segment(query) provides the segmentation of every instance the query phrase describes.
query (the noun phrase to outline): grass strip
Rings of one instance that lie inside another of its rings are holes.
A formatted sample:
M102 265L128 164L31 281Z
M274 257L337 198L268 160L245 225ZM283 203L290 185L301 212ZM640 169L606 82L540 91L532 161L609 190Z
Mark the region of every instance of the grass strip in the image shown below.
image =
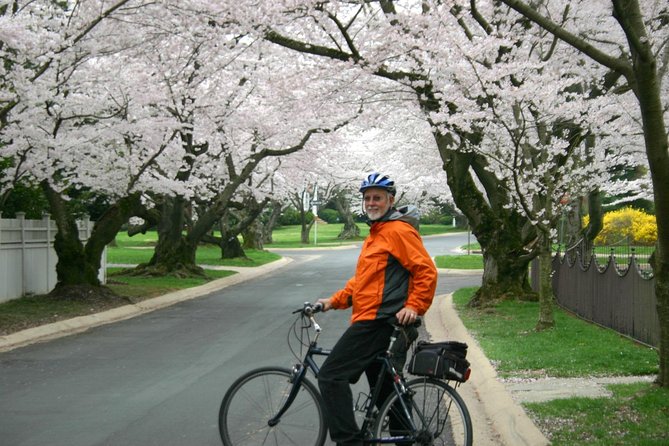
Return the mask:
M123 271L121 268L108 268L108 281L107 286L114 291L118 295L130 298L135 302L179 290L199 286L213 280L230 276L237 272L226 270L205 270L206 278L194 277L184 277L162 276L158 277L136 276L125 274L118 274Z
M640 345L614 332L586 322L558 308L555 312L556 325L554 329L538 332L534 328L539 316L539 307L537 302L504 301L486 309L473 309L466 306L477 288L464 288L454 293L454 303L460 317L468 330L475 337L501 377L539 378L544 376L559 377L625 376L658 374L658 356L655 350ZM554 446L607 445L669 445L669 391L650 383L609 385L614 396L607 398L574 398L524 404L529 415Z
M123 275L111 275L107 286L119 296L118 298L103 297L92 299L56 299L46 295L30 295L0 303L0 335L5 335L25 329L74 317L91 314L154 297L174 291L201 285L213 280L229 276L236 273L231 271L205 270L206 277L197 278L154 277ZM110 268L108 273L116 273L120 269Z
M483 269L483 260L481 255L468 255L465 254L461 255L447 255L435 256L435 262L438 268L455 269L461 269L470 270Z
M501 376L541 376L564 377L599 376L624 376L658 374L658 355L654 349L640 345L612 331L586 322L556 307L555 313L556 327L551 330L539 331L534 330L539 316L539 303L535 302L508 300L482 310L469 308L465 306L477 288L464 288L453 294L456 308L467 329L473 334Z
M529 403L524 406L537 426L547 435L553 446L577 446L581 445L596 446L627 445L664 446L669 444L669 389L663 388L647 383L613 384L606 387L614 394L609 398L575 398L551 401L544 403Z
M221 259L221 248L210 245L205 245L198 247L196 254L196 263L200 265L254 267L275 261L281 258L280 255L267 251L249 249L245 250L246 258ZM153 246L149 245L142 246L135 244L131 244L117 241L116 246L108 247L107 252L107 260L108 264L129 264L133 265L150 262L153 253Z
M300 242L301 238L301 227L297 225L283 226L274 230L272 234L273 243L265 245L265 248L298 248L320 246L332 246L343 245L362 242L369 233L369 226L364 223L359 223L360 234L358 238L342 240L338 239L338 235L342 232L343 224L337 223L331 224L319 224L317 230L317 245L314 244L315 240L313 226L310 232L309 244L304 244ZM421 224L419 232L423 236L457 232L462 232L462 229L453 227L449 225L431 224Z

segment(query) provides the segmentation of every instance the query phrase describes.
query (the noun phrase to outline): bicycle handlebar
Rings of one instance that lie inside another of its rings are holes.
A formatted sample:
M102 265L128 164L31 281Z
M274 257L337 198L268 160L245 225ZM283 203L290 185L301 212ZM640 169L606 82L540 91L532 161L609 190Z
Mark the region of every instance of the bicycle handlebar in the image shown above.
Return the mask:
M293 314L302 313L304 316L309 317L313 316L313 315L323 311L323 304L319 302L316 303L304 302L303 307L292 312ZM413 322L405 325L400 324L395 316L393 316L387 320L389 324L398 327L412 327L419 328L422 324L422 320L419 318Z
M315 314L323 311L323 303L315 303L305 302L302 308L300 308L292 312L292 314L301 313L305 316L310 317Z

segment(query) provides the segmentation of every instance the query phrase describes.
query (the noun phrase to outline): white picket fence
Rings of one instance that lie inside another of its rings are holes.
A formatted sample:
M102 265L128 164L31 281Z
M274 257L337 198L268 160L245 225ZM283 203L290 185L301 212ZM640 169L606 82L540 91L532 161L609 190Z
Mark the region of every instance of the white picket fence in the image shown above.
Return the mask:
M46 215L40 220L33 220L25 219L23 213L17 213L17 219L4 219L0 217L0 303L30 294L46 294L55 287L57 280L56 269L57 257L53 244L57 230L55 222ZM87 240L92 230L93 224L87 217L84 221L78 221L79 236L82 241ZM99 275L101 282L106 283L106 250L104 251Z

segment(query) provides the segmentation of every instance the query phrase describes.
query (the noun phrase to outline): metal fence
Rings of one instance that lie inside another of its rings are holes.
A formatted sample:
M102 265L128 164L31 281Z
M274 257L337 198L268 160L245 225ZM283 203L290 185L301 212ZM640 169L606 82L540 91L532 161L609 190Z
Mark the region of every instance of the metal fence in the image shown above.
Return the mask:
M17 298L30 294L45 294L53 289L57 281L56 269L57 257L53 244L57 230L55 223L46 215L40 220L33 220L25 219L23 213L17 213L17 219L4 219L0 217L0 302ZM79 236L82 241L87 240L92 230L93 225L90 219L77 222L79 230ZM105 283L106 275L106 252L105 250L99 275L101 281Z
M652 253L652 249L597 247L583 241L568 249L563 255L559 250L553 259L553 272L552 285L558 303L566 309L585 319L614 330L647 345L659 347L659 323L654 286L655 282L648 260ZM538 291L539 278L538 273L538 260L534 259L532 271L532 287Z

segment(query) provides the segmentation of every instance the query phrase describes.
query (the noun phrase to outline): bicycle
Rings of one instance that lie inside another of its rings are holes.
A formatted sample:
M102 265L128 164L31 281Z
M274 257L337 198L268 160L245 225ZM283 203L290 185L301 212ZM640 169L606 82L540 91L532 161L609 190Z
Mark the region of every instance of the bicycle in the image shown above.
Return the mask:
M320 446L326 442L327 428L321 396L317 388L306 376L309 369L316 378L320 369L313 357L329 355L330 350L319 347L317 343L321 328L313 316L323 308L318 304L306 303L292 314L300 313L289 331L288 343L294 356L300 361L291 368L275 367L263 367L249 371L234 382L224 396L219 413L219 430L224 446L293 445L304 446L309 445ZM378 384L386 373L393 378L393 390L379 410L376 405L381 385L370 390L370 395L364 395L362 404L356 403L356 409L364 413L361 431L364 435L366 445L394 444L401 445L438 445L471 446L473 439L472 423L467 407L455 388L448 381L432 377L421 377L407 381L395 368L392 362L392 348L402 328L396 324L387 351L376 359L381 362ZM291 334L300 344L300 354L296 353L291 344ZM316 333L311 341L310 328ZM302 357L302 351L306 346L306 353Z

